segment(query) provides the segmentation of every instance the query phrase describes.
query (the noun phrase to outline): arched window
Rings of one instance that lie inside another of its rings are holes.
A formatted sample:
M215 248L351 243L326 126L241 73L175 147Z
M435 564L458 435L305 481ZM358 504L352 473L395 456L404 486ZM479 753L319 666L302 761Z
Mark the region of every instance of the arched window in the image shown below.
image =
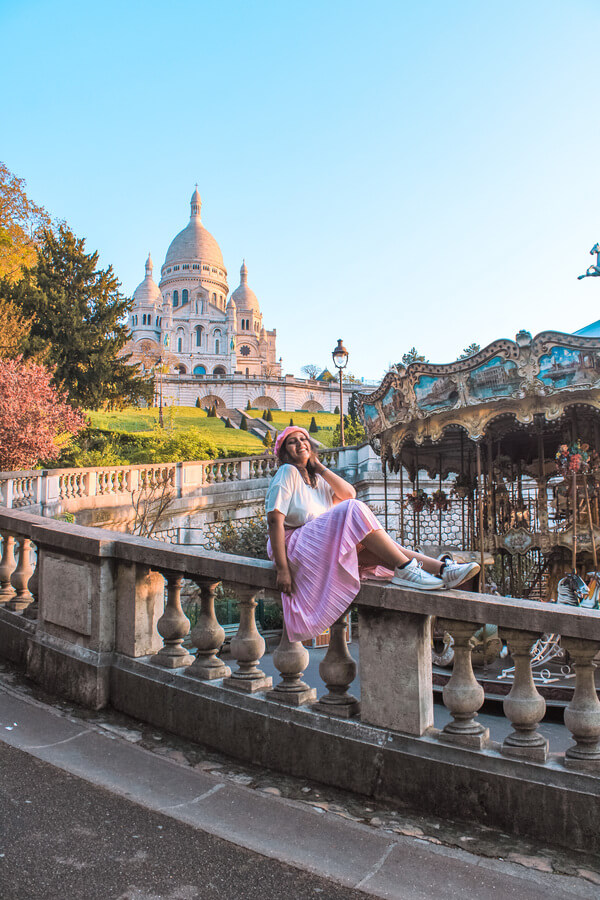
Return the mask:
M220 353L221 339L222 335L220 329L216 329L213 334L214 340L214 353L218 355Z
M195 329L196 339L196 345L197 347L201 347L202 341L202 337L203 329L201 325L197 325Z
M173 290L173 307L177 307L179 304L179 295L177 290Z
M182 305L187 304L188 302L189 296L188 291L189 290L185 289L182 292Z
M180 336L177 341L177 349L180 354L182 351L183 340Z
M194 369L193 371L194 375L195 375L199 377L206 375L206 371L205 367L201 365L197 365Z
M160 319L157 315L156 320L156 326L159 326L160 324Z
M213 374L221 377L225 375L226 373L225 369L221 366L217 366L213 371Z
M215 306L217 302L217 297L216 293L213 293L212 295L212 299Z
M216 339L215 342L215 354L219 355L218 354L220 353L220 343L219 339Z

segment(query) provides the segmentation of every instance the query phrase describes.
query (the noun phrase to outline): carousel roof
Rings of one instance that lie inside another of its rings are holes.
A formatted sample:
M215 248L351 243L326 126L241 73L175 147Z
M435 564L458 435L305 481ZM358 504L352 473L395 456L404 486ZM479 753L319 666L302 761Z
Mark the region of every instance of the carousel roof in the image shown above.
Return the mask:
M368 437L373 447L396 469L401 463L443 472L465 471L465 455L473 454L473 442L501 440L511 434L511 440L530 444L529 457L540 455L531 434L556 433L566 410L581 418L591 415L597 420L600 409L600 338L546 331L533 338L528 332L519 332L515 340L497 340L472 356L444 365L417 362L387 373L377 391L357 395Z

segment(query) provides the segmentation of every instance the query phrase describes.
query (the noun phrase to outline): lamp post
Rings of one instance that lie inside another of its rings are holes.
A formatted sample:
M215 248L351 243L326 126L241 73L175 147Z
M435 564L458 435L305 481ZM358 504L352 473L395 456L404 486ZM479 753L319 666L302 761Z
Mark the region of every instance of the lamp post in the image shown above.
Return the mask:
M348 361L348 352L342 343L342 339L338 339L337 347L332 352L333 361L335 366L338 370L339 375L340 397L340 429L341 447L345 446L344 433L344 420L343 397L343 370L346 366Z

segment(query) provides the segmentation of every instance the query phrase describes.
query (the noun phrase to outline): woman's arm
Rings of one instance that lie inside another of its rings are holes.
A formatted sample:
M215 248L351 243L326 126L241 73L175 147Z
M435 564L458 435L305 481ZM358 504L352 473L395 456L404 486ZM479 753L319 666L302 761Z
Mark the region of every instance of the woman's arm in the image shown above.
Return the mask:
M270 541L277 572L277 587L282 593L291 594L293 589L292 579L286 552L284 522L285 518L284 514L276 510L267 513L267 521Z
M324 466L314 453L313 464L317 473L325 480L332 490L336 501L340 502L347 500L356 498L356 492L353 486L339 476L335 474Z

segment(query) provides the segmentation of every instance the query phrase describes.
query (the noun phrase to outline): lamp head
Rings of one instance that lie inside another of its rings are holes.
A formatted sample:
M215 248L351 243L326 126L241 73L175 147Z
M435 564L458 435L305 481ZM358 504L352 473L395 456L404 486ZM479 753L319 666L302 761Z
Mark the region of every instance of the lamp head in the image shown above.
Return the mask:
M338 339L337 347L332 352L333 362L338 369L342 369L346 367L349 355L347 350L342 343L342 339Z

